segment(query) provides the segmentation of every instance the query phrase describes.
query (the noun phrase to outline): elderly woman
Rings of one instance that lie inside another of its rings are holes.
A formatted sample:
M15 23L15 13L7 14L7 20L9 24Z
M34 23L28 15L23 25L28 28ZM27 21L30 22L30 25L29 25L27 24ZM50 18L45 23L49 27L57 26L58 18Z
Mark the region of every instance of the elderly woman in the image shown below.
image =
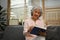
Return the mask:
M44 28L44 24L45 25L43 21L44 20L39 19L40 16L41 18L42 13L42 9L39 7L33 7L31 11L31 18L26 19L24 23L24 31L23 32L26 38L26 40L45 40L45 38L41 36L37 36L32 34L30 34L30 32L34 26L41 27L39 28Z

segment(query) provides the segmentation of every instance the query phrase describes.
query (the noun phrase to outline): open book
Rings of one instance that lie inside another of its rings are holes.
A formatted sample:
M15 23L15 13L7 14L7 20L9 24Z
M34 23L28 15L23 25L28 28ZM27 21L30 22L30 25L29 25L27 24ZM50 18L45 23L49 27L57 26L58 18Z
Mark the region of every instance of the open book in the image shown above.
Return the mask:
M46 32L46 29L35 27L31 30L30 34L39 35L41 35L38 33L42 32Z

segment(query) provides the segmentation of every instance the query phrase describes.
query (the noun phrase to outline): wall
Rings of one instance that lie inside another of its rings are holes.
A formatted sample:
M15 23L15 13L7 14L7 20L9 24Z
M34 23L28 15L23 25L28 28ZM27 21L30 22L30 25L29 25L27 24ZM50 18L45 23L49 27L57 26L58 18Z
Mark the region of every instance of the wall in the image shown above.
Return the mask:
M0 0L0 5L5 9L7 9L7 0Z
M48 8L60 7L60 0L45 0L45 7Z

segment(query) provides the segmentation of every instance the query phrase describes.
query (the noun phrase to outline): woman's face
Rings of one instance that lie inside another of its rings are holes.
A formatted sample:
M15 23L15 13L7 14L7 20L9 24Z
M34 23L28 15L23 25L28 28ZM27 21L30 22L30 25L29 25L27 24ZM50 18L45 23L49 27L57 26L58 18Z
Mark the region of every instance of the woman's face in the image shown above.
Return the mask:
M32 17L37 20L41 14L40 13L40 9L35 9L33 12L33 16Z

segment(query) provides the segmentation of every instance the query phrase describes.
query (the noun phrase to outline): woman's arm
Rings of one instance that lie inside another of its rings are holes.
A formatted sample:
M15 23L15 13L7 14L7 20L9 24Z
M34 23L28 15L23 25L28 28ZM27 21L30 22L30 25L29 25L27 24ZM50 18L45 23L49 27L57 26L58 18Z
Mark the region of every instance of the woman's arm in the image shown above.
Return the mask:
M33 27L34 26L30 26L30 28L27 21L25 21L24 24L24 29L23 34L28 37L32 37L32 35L30 33Z

